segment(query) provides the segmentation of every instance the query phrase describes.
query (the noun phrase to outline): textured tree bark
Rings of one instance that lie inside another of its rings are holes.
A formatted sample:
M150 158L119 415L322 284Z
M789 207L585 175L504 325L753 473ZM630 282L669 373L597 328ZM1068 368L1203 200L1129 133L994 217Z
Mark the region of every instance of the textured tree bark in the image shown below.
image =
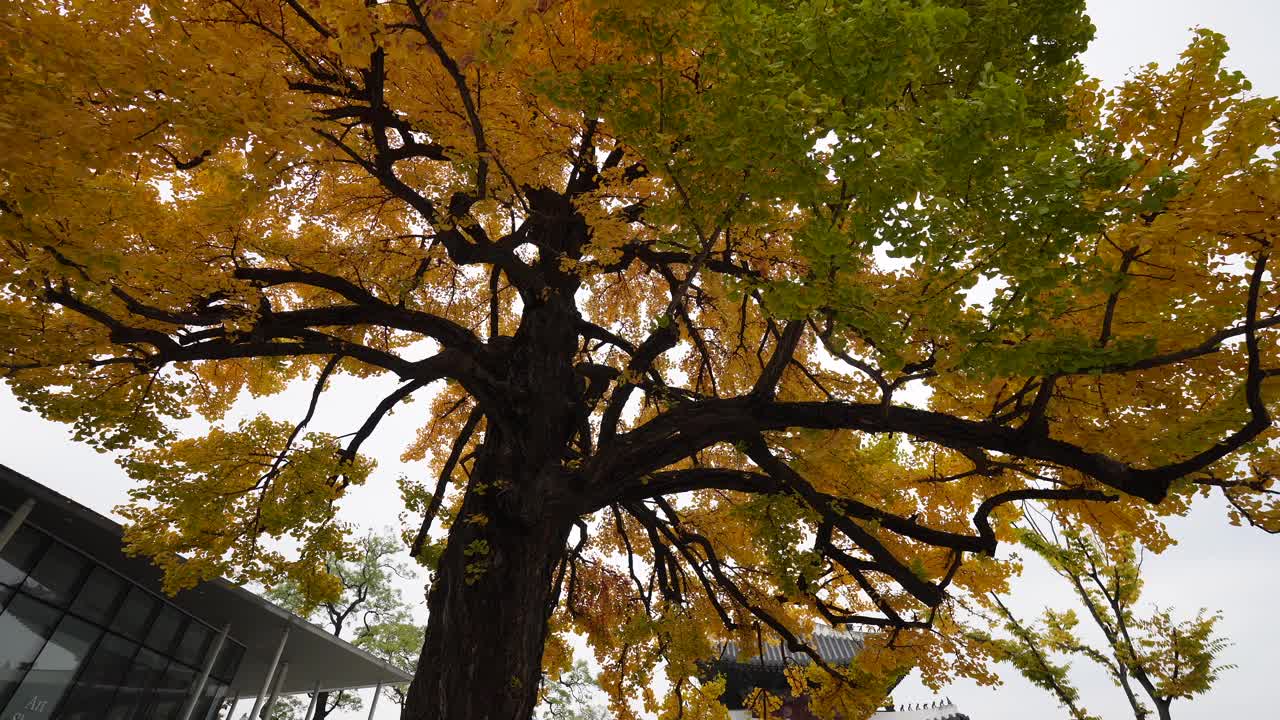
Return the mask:
M527 720L533 713L550 608L554 601L553 575L563 555L571 522L544 522L518 533L507 527L494 531L492 518L485 532L477 532L477 523L467 523L467 517L494 503L471 492L452 531L428 597L429 619L420 662L401 717L407 720Z
M581 389L574 373L573 360L577 347L571 295L553 294L527 306L511 344L505 373L510 406L485 408L486 425L458 514L454 520L428 596L429 617L424 645L402 716L406 720L529 720L534 711L548 620L559 590L554 576L567 551L566 543L583 501L575 491L566 463L580 408Z

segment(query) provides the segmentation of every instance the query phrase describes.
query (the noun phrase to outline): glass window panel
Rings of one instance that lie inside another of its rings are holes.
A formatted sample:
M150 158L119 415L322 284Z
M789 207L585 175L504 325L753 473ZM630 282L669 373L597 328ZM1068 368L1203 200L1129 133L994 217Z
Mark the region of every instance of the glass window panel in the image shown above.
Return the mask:
M119 693L116 698L112 700L112 704L103 716L104 720L128 720L133 710L132 705L128 704L131 700L125 701Z
M182 638L176 651L176 657L183 662L192 666L203 666L207 649L212 636L211 630L195 620L189 622L187 629Z
M177 662L171 662L157 684L148 704L139 717L149 720L172 720L177 717L190 691L195 678L195 671Z
M61 613L45 604L19 593L13 599L0 617L0 703L5 703L18 684L25 676L51 633Z
M157 606L157 600L152 596L134 585L130 590L124 602L117 613L111 628L131 638L140 639L149 625L151 617Z
M140 720L146 720L147 716L140 713L135 714L135 710L145 708L155 687L162 676L167 663L163 657L143 647L138 653L125 679L124 683L118 691L106 716L109 720L124 720L128 718L136 718Z
M75 684L59 715L59 720L98 720L111 705L112 701L138 648L138 644L113 634L107 634L98 645Z
M66 607L73 597L89 564L83 556L58 543L53 543L29 574L24 583L24 589L37 597L60 607Z
M167 654L173 646L182 631L187 617L175 608L166 604L154 620L146 637L145 644L149 647Z
M227 686L211 678L207 682L201 698L192 714L192 718L204 720L211 720L215 715L216 710L226 696Z
M93 569L72 605L71 610L85 618L101 624L107 623L120 595L125 591L126 583L122 578L100 566Z
M48 541L44 535L27 526L21 526L0 553L0 584L15 586L21 583L35 563Z
M97 627L71 616L65 616L56 631L42 650L20 685L12 695L0 716L4 718L22 718L26 720L38 720L51 717L59 701L70 686L78 670L102 631Z
M233 681L245 649L237 643L229 641L224 644L212 674L221 680L228 683Z

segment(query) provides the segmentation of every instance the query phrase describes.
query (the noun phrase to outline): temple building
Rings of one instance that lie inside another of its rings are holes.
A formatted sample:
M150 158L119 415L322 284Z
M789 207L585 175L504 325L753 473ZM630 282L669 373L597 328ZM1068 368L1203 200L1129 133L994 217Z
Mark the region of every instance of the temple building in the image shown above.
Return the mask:
M122 551L122 528L113 521L0 464L0 718L10 720L208 720L236 706L254 718L283 694L376 687L410 681L411 676L238 586L219 578L169 597L161 592L161 572L145 559L127 557Z
M726 690L720 701L726 705L732 720L750 720L751 713L746 704L752 692L759 688L784 701L775 715L783 720L817 720L809 711L807 697L792 695L784 671L789 666L809 664L810 658L805 654L788 653L780 644L765 645L761 653L750 655L740 652L733 642L723 644L719 657L706 665L707 676L722 675L726 681ZM862 634L854 631L825 628L814 632L807 641L825 662L833 666L848 666L863 646ZM971 720L948 699L935 699L928 702L888 705L873 715L872 720Z

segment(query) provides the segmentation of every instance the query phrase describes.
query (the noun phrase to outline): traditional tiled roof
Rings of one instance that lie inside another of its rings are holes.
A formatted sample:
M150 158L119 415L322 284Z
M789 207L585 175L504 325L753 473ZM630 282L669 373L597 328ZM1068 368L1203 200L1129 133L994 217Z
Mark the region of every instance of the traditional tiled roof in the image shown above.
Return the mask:
M739 649L736 643L728 642L723 645L719 659L719 663L761 666L765 668L781 668L787 665L806 665L812 660L806 653L789 651L779 643L766 643L759 653L756 648ZM823 661L831 665L848 665L861 650L864 644L862 633L852 631L829 629L820 629L804 641L816 651Z
M895 708L887 708L872 715L872 720L969 720L968 716L960 712L958 708L949 699L925 703L900 704Z
M754 687L761 687L773 692L787 693L787 685L780 670L789 665L806 665L813 661L807 653L790 651L778 643L766 643L760 648L752 647L740 648L733 641L722 644L719 657L709 665L711 673L723 673L729 681L722 701L732 710L740 710L744 699ZM809 647L813 648L824 662L833 666L848 666L865 645L864 633L848 630L820 628L803 640ZM927 703L910 703L884 709L873 715L874 720L970 720L949 700L935 700Z

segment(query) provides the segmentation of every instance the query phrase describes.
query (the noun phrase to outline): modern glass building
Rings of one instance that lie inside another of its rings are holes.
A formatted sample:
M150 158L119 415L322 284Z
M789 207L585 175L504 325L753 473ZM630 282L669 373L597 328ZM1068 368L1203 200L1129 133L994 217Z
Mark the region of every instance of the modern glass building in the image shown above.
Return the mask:
M240 698L260 709L281 695L406 682L410 676L232 583L218 580L168 598L160 592L160 572L144 560L123 555L118 524L0 464L0 718L10 720L208 720Z

